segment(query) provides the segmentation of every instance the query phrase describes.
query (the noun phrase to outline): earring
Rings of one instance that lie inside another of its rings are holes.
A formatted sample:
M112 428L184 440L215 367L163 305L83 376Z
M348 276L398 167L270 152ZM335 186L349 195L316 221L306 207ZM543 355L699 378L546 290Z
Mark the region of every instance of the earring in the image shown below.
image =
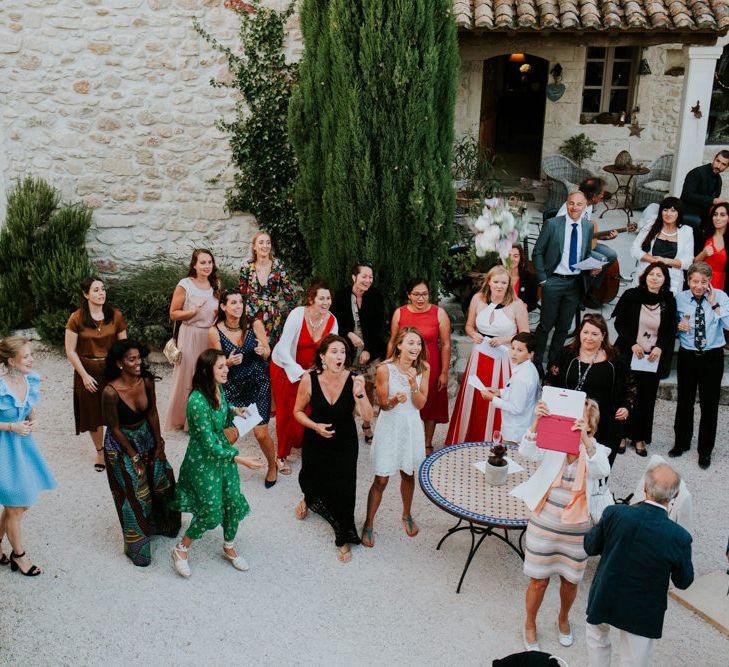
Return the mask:
M322 370L327 370L327 365L325 361L323 359L322 361Z

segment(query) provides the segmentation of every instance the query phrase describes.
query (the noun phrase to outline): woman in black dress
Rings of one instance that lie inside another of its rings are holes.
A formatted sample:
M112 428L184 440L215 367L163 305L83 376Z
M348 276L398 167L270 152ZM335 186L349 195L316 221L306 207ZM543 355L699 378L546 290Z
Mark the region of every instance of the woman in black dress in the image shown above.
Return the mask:
M550 365L546 380L548 384L572 390L583 390L588 398L597 401L601 417L595 439L611 449L610 460L611 467L616 455L625 451L621 446L624 424L633 406L634 386L629 367L622 356L616 352L609 341L607 323L600 314L587 314L583 318L573 342L562 349L556 360Z
M639 287L626 290L620 298L613 312L618 337L615 346L629 366L634 354L638 358L647 357L650 362L658 362L657 372L632 371L636 389L634 405L625 426L625 437L632 440L637 454L643 457L647 455L645 444L651 444L655 402L659 382L670 370L676 333L676 303L670 288L670 277L667 267L661 262L655 262L648 265L639 280Z
M374 388L375 366L386 357L385 328L385 308L382 293L372 285L374 278L372 265L366 262L357 262L352 266L351 273L352 285L338 292L332 304L331 311L337 319L339 334L348 340L356 371L364 375L366 393L370 402L374 403ZM371 424L367 420L363 420L362 428L366 443L371 443L373 436Z
M353 377L347 369L351 360L346 340L338 335L326 335L317 349L314 369L302 377L298 390L294 412L295 419L305 427L302 451L302 466L298 480L305 496L295 509L296 517L304 520L310 508L328 521L334 530L338 559L343 562L351 561L350 544L360 544L354 520L358 439L353 413L355 405L364 421L372 419L372 407L365 393L364 378L360 376Z

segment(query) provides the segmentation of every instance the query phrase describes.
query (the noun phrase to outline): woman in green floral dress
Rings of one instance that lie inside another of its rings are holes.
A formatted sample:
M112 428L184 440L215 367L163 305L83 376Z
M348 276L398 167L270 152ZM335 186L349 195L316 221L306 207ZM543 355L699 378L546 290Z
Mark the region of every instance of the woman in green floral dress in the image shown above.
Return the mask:
M182 576L189 577L191 573L188 561L188 550L193 540L199 539L207 531L222 525L224 537L223 557L239 570L248 570L248 564L237 553L233 542L240 522L249 513L249 505L241 491L237 463L252 469L260 468L261 464L252 459L240 456L230 442L237 440L237 431L233 425L233 415L243 416L244 408L229 407L221 386L227 381L228 369L224 352L208 348L198 357L192 383L193 389L187 403L187 419L189 431L189 443L181 468L172 506L175 510L192 513L192 520L181 542L176 545L172 553L173 568Z

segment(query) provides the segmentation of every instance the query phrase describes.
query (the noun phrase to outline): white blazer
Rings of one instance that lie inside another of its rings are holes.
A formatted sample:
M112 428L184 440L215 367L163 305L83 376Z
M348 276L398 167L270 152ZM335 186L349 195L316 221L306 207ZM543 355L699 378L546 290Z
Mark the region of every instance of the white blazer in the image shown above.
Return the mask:
M272 361L286 372L288 378L291 383L297 382L308 369L303 369L296 361L296 355L299 337L304 323L305 307L301 306L292 310L287 317L280 339L274 348L271 357ZM329 333L338 334L338 325L336 319L330 314L335 321Z
M563 452L541 449L537 447L534 433L527 431L519 446L519 454L529 459L542 462L536 472L526 481L512 490L511 494L523 500L532 512L548 492L561 469L567 455ZM587 474L586 487L586 493L588 498L596 491L600 480L610 475L610 466L608 458L611 449L595 442L596 451L592 458L586 457Z
M694 237L692 228L688 225L684 225L678 228L676 259L681 260L681 268L667 267L671 281L671 290L675 297L683 286L683 271L687 270L693 261L694 253ZM651 243L648 251L644 251L641 246L649 231L654 221L650 221L639 231L631 247L631 255L637 262L636 272L634 277L633 286L638 286L638 281L648 264L640 259L646 254L652 254L653 246L655 239Z

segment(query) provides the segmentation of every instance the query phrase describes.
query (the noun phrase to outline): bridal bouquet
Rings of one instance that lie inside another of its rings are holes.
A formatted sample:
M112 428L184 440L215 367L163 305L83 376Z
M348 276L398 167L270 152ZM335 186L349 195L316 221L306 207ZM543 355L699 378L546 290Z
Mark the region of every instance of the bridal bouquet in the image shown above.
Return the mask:
M489 252L497 252L502 260L507 260L513 243L517 242L526 236L529 224L525 206L513 197L507 201L501 198L484 199L484 206L482 214L476 219L474 225L477 232L474 238L476 253L480 258Z

